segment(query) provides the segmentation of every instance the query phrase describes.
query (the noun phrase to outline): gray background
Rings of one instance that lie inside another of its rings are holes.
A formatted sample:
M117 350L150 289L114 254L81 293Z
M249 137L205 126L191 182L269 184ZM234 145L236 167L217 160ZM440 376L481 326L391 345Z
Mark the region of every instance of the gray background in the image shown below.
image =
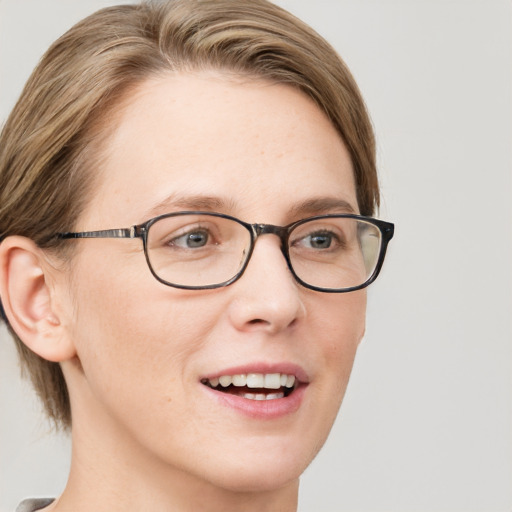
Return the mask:
M375 125L384 200L379 216L397 223L396 233L382 277L370 290L367 334L360 350L345 403L328 443L302 479L300 511L437 511L512 511L512 232L511 228L512 156L512 1L506 0L283 0L279 3L303 18L333 43L353 71L367 101ZM21 381L12 344L3 330L0 336L0 512L11 512L19 499L28 496L57 494L63 488L68 464L68 441L52 435L27 384ZM0 0L0 120L4 121L37 59L54 39L79 18L114 1Z

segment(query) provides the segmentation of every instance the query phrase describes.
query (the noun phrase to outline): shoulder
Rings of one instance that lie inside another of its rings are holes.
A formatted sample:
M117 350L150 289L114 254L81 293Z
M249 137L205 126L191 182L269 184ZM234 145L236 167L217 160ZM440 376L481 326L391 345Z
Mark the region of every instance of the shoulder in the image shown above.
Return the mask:
M37 498L33 499L26 499L21 502L17 507L15 512L34 512L39 510L51 504L54 500L54 498Z

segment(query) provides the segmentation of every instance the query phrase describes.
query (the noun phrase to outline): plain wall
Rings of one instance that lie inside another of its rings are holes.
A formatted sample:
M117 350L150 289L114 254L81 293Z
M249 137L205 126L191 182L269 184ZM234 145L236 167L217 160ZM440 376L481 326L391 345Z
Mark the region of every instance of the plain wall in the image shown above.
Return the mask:
M365 97L376 128L383 197L380 218L396 222L396 232L382 276L369 290L368 326L340 416L323 451L307 471L301 483L301 511L402 512L503 512L512 510L512 119L512 1L506 0L282 0L278 2L311 24L335 46L355 75ZM12 342L3 330L0 334L0 512L10 512L24 496L57 495L65 485L70 442L50 434L29 385L21 380ZM48 45L70 25L92 11L115 2L95 0L0 0L0 122L4 122L32 68Z

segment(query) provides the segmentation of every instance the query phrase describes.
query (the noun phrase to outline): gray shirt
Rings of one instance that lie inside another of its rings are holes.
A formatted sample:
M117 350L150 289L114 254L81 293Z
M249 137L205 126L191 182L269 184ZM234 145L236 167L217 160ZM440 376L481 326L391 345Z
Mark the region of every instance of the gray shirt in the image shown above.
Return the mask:
M54 498L37 498L33 499L26 499L21 502L17 507L15 512L34 512L39 510L51 504L54 500Z

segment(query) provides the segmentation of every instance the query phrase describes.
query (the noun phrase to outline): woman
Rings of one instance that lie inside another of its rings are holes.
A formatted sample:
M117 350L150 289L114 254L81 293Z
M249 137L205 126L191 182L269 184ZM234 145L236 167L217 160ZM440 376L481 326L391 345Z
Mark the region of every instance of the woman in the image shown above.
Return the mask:
M366 288L378 275L394 226L371 218L379 200L373 133L363 102L352 77L332 48L306 25L265 0L177 1L108 8L80 22L51 47L33 74L3 130L0 142L0 227L1 297L5 316L24 363L49 416L72 432L73 454L68 485L59 499L25 502L19 510L269 510L296 511L299 477L324 443L343 398L357 348L365 329Z

